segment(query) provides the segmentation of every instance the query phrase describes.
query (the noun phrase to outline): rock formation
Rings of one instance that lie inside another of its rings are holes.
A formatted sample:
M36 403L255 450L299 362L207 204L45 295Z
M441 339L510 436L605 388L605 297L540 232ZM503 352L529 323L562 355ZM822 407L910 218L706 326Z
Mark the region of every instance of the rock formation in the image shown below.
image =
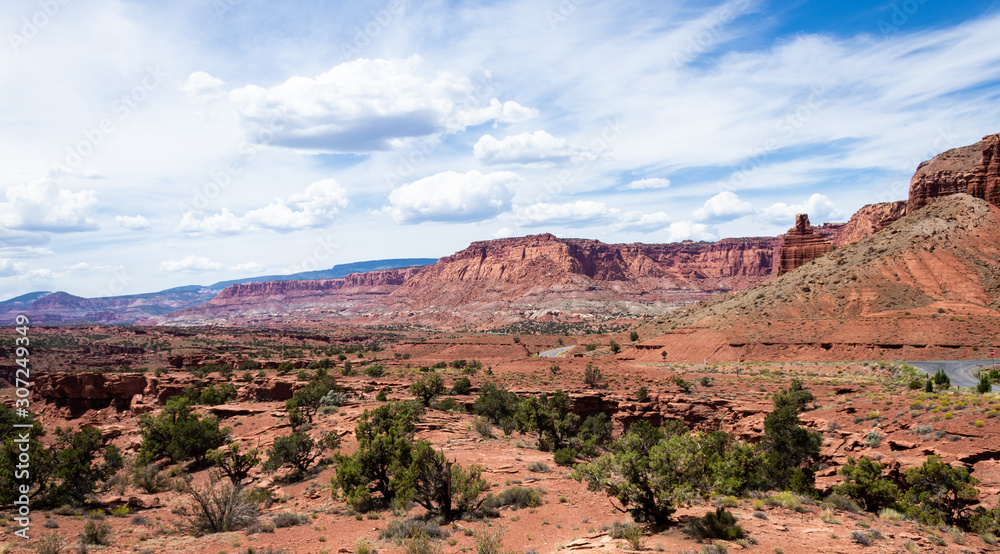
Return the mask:
M907 215L876 234L833 251L810 264L749 292L715 297L702 304L675 311L662 326L674 330L641 344L635 357L642 361L688 362L692 361L785 360L972 359L989 349L1000 328L1000 208L966 194L950 195Z
M830 237L826 237L837 247L851 244L878 232L905 215L907 207L907 201L896 201L866 205L858 210L850 219L837 233Z
M934 199L939 197L957 193L966 193L996 205L1000 205L1000 133L984 137L979 143L946 151L919 165L911 181L907 209L908 214L924 206Z
M797 214L795 225L784 236L784 241L780 249L779 275L796 269L812 259L822 256L833 248L833 244L829 241L814 233L809 221L807 214Z

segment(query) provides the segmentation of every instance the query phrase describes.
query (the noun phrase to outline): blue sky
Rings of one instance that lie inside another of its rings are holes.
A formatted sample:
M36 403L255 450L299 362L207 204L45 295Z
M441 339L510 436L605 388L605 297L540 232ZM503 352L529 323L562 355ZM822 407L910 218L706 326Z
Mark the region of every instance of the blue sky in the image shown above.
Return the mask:
M920 160L1000 131L1000 47L995 38L1000 12L997 2L661 2L597 2L582 0L467 2L319 2L230 0L130 1L17 0L0 5L0 188L0 296L7 298L33 290L63 290L83 297L135 293L259 274L285 273L368 259L447 256L475 240L548 232L561 236L648 243L779 234L791 226L795 213L808 212L813 222L844 221L864 204L905 198L909 179Z

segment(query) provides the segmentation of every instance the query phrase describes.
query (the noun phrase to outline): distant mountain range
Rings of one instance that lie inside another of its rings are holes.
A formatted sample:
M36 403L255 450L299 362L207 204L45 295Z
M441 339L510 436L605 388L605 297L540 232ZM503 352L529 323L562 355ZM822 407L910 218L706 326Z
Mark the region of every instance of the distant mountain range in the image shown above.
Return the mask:
M51 324L92 323L129 323L206 303L230 285L261 282L339 279L351 274L406 267L430 265L438 261L433 258L400 258L356 262L336 265L329 269L282 275L269 275L217 282L207 286L191 285L176 287L157 292L97 298L84 298L64 292L38 291L25 294L0 302L0 318L11 321L17 314L28 313L34 323Z

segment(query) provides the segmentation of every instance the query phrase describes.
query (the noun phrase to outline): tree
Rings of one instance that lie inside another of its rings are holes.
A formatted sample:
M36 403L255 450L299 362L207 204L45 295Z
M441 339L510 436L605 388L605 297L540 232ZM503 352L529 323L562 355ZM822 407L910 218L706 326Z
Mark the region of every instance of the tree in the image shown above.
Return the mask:
M296 411L310 423L314 422L313 418L320 407L322 399L332 390L340 390L335 378L325 372L318 374L304 386L295 392L292 397L286 401L286 409L290 414Z
M459 395L465 395L469 394L471 387L471 383L470 379L466 376L462 376L453 383L452 390L452 394Z
M10 504L21 497L19 486L25 485L29 488L28 496L32 498L44 491L48 483L52 463L51 454L39 439L45 436L45 432L40 423L35 419L26 420L16 415L15 411L4 404L0 404L0 459L0 504ZM30 461L30 467L26 467L18 458L25 453ZM14 424L31 424L30 428L15 428ZM21 449L26 444L27 453Z
M946 389L950 387L950 379L942 368L935 373L933 378L934 384L940 388Z
M569 396L563 390L556 390L552 395L544 394L538 396L530 397L522 402L519 410L515 417L517 428L522 433L535 431L539 433L539 449L543 451L558 450L568 446L569 439L576 434L576 428L579 421L579 416L572 412Z
M91 428L85 428L74 434L70 428L60 428L56 428L57 441L54 451L54 465L52 475L62 480L47 495L54 504L81 504L94 490L98 481L105 479L122 466L111 463L101 466L95 466L94 461L103 446L101 431ZM122 463L119 456L118 463Z
M849 457L847 463L837 472L845 477L844 483L837 485L833 488L834 492L847 496L860 503L866 511L877 513L882 508L895 506L900 498L900 492L897 485L882 475L883 465L864 456L856 461L853 457Z
M244 454L240 454L240 444L233 442L226 447L211 450L206 453L206 459L217 467L225 476L229 478L233 486L242 486L249 477L250 470L260 463L260 449L254 448Z
M366 410L357 421L355 432L359 449L352 455L334 454L337 465L336 474L331 480L334 489L340 489L345 494L348 503L358 511L366 511L374 505L388 505L395 497L394 477L410 466L416 422L423 409L408 402L391 402L372 410Z
M476 413L487 418L493 423L499 425L504 428L505 434L509 434L514 427L514 417L518 411L520 400L516 394L496 386L494 383L487 381L481 385L478 397L474 403L473 408Z
M579 440L573 442L580 442L575 448L585 454L596 454L598 448L611 441L612 435L613 427L606 413L601 413L595 416L588 416L583 422L579 431Z
M436 397L444 393L445 389L444 380L437 372L426 375L410 385L410 393L419 398L425 407L430 405L430 402Z
M629 335L629 339L631 342L635 342L638 340L639 336L637 332L633 330L634 331L631 331Z
M441 514L447 522L457 515L478 509L483 501L480 496L488 488L488 484L481 476L483 468L477 465L472 465L467 469L460 465L448 461L443 453L434 451L430 443L422 440L417 442L414 446L409 467L399 475L394 484L400 499L411 500L424 507L430 513Z
M964 468L955 468L942 461L939 456L929 456L919 468L908 469L905 473L905 478L909 487L904 498L907 505L907 515L925 524L936 525L942 522L954 525L966 518L968 506L977 503L979 491L974 486L979 482Z
M583 380L585 384L591 387L599 387L603 385L604 381L604 376L600 368L596 366L593 362L588 362L587 366L585 367Z
M610 348L612 352L612 353L616 354L620 352L621 348L620 344L613 340L611 340L610 343Z
M199 463L203 460L207 451L224 445L230 432L230 428L220 428L217 419L212 416L203 418L192 412L189 399L176 397L170 399L161 413L154 418L148 414L141 415L139 424L142 437L139 459L140 464L148 464L159 459L167 457L176 462L192 458Z
M774 410L765 417L764 425L765 431L760 444L764 453L765 470L772 483L779 488L792 490L805 493L813 491L814 475L811 466L818 458L822 441L821 435L803 428L798 416L799 408L811 401L812 394L801 389L801 383L797 388L795 380L789 390L776 393L773 400Z
M977 385L976 389L978 393L983 394L987 393L992 391L993 381L989 373L984 372L980 377L979 383Z
M340 437L335 431L331 431L322 436L319 441L314 440L311 436L306 433L297 431L285 436L277 437L268 453L268 459L261 468L266 472L273 473L282 467L287 466L294 468L296 476L305 474L313 462L327 450L336 449L340 446Z

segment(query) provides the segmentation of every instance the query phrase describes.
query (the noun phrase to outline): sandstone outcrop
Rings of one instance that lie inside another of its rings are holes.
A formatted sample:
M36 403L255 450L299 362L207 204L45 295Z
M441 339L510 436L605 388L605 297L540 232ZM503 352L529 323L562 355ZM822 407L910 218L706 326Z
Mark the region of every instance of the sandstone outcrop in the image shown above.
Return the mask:
M965 193L984 200L994 205L1000 205L1000 133L984 137L979 143L949 150L931 159L920 164L911 180L907 210L908 214L926 205L936 198L958 193Z
M783 274L796 269L809 261L825 254L833 248L833 244L829 241L814 233L809 221L807 214L797 214L795 226L786 233L780 251L779 274Z
M829 238L834 245L839 247L856 242L880 231L906 214L907 201L895 201L882 203L870 204L860 208L840 230Z

